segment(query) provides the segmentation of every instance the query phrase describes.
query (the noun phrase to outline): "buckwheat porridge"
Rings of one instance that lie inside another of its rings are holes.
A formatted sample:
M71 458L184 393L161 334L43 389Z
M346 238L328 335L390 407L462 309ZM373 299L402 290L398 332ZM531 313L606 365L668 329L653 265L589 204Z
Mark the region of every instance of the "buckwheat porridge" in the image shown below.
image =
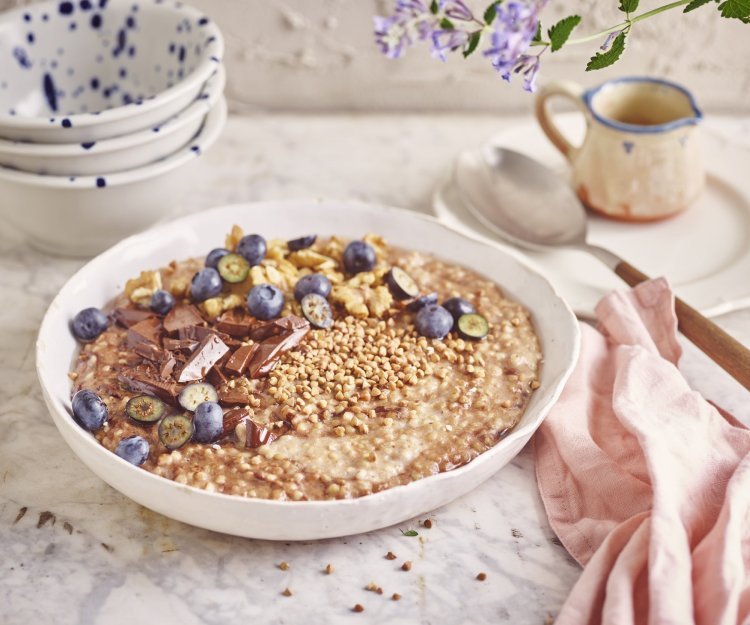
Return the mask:
M498 286L473 271L419 252L396 249L374 234L355 241L311 236L284 242L245 234L235 225L222 248L212 250L205 259L174 261L161 270L145 271L128 281L124 291L103 311L90 307L76 314L70 328L83 345L72 373L74 418L106 448L143 469L179 483L237 496L293 501L356 498L462 466L490 448L518 423L538 382L542 356L528 310L505 297Z

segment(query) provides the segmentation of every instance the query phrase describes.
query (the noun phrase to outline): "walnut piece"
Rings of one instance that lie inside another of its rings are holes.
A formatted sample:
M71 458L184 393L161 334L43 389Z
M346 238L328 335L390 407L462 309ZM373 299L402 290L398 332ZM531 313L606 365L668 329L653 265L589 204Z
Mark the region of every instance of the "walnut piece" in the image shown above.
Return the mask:
M142 271L138 278L129 279L125 286L125 293L129 300L138 305L144 307L148 307L153 293L162 288L161 274L157 271Z

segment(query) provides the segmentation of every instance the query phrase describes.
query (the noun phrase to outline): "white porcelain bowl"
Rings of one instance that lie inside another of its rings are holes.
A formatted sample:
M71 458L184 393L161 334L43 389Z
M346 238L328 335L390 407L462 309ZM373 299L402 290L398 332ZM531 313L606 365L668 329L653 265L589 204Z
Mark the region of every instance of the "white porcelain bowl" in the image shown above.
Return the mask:
M114 173L144 166L167 157L190 142L200 129L206 116L222 95L225 83L225 69L220 65L208 80L195 100L186 108L160 126L101 141L70 144L41 144L0 140L0 166L37 174L63 176L86 176Z
M223 130L227 114L226 102L222 96L207 116L201 130L188 145L163 160L143 167L108 175L75 177L44 176L0 168L0 218L23 233L31 245L53 253L76 256L91 256L124 237L147 228L168 215L190 189L192 177L200 155L210 148Z
M520 451L556 401L578 357L580 329L572 312L547 281L527 266L518 254L487 245L453 231L432 218L409 211L353 202L300 201L236 205L200 213L168 223L127 239L91 261L69 280L52 302L41 325L37 345L37 371L45 399L56 426L76 455L103 480L140 504L165 515L196 526L235 535L276 540L307 540L354 534L385 527L425 513L463 495L493 475ZM129 464L100 445L93 436L79 427L71 416L70 399L71 385L67 375L79 349L69 330L70 319L83 307L104 305L122 289L126 280L144 270L164 266L174 259L206 255L235 223L269 237L293 238L313 232L358 237L368 232L380 233L393 245L430 252L478 271L496 281L510 295L530 309L541 342L544 358L539 389L535 392L520 423L507 437L464 467L354 500L299 502L261 500L213 493L170 481Z
M0 15L0 138L45 143L77 143L98 141L159 125L193 101L208 78L220 63L223 53L223 41L218 27L199 11L174 0L55 0L25 6Z

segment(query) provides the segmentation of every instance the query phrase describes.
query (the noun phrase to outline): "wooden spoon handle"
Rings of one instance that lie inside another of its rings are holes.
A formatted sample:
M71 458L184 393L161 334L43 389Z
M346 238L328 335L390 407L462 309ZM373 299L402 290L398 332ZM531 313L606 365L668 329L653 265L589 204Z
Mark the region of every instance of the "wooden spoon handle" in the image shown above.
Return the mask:
M675 310L678 321L679 330L692 342L746 388L750 391L750 351L735 339L697 311L678 298L675 298ZM615 267L614 272L632 287L650 278L626 262L621 260Z

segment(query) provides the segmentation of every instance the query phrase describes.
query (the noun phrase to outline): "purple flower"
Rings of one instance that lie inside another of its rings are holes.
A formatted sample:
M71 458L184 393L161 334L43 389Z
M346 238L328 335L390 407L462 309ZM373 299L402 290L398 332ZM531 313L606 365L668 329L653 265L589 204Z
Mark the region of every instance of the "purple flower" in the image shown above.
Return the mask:
M490 58L494 68L504 79L509 80L512 73L522 61L522 69L526 68L527 60L521 59L528 49L537 30L539 19L539 13L548 0L534 0L530 2L511 0L496 6L496 14L492 26L493 30L491 36L489 48L484 51L484 56ZM531 86L538 70L539 63L537 59L535 68L531 73Z
M384 55L394 59L400 58L406 48L411 46L417 41L427 39L437 26L437 21L428 8L421 0L397 0L393 16L385 17L375 15L374 20L376 42Z
M600 47L601 50L604 51L608 50L614 40L622 31L620 30L609 33L602 45Z
M432 56L442 61L446 61L446 53L465 46L469 37L469 33L465 31L455 30L437 30L432 33Z
M469 22L476 21L472 12L468 6L461 0L439 0L438 6L439 10L445 14L448 18Z

